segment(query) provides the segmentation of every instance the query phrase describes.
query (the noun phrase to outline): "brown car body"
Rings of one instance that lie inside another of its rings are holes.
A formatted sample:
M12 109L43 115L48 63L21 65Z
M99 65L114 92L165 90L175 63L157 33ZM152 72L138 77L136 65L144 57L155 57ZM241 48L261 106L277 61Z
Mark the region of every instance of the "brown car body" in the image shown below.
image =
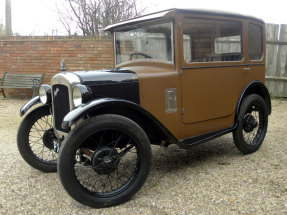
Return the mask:
M236 116L242 97L247 95L245 91L253 81L258 81L264 84L265 76L265 25L262 20L252 17L229 13L215 11L193 10L173 9L147 15L136 19L127 21L110 26L106 30L111 31L138 23L152 19L156 16L156 19L172 19L174 23L174 36L175 64L171 64L163 63L151 60L143 60L129 61L119 65L117 67L133 71L139 76L140 99L140 105L158 119L178 140L182 141L208 133L230 131L236 126ZM242 51L243 55L242 59L237 61L205 62L198 62L186 63L183 58L183 23L185 18L206 19L212 20L233 21L240 22L242 29ZM262 28L262 58L258 60L250 60L248 56L248 33L247 31L249 22L255 24ZM165 89L176 88L176 101L177 111L172 113L166 113ZM256 86L257 93L263 96L271 112L270 97L262 87Z

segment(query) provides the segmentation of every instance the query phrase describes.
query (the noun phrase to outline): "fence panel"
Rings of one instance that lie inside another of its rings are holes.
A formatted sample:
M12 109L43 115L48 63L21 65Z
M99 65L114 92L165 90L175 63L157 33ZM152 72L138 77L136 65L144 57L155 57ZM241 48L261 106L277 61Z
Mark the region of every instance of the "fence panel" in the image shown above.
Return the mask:
M274 75L272 71L276 71L277 60L278 44L277 46L276 42L268 42L266 45L266 76L269 77ZM276 24L266 24L266 41L277 41L278 39L279 29L280 25ZM276 80L269 79L267 80L266 78L266 83L265 83L270 93L274 93Z
M280 25L270 24L266 24L266 58L267 56L266 63L266 85L269 91L272 96L281 97L287 97L287 25L285 24Z

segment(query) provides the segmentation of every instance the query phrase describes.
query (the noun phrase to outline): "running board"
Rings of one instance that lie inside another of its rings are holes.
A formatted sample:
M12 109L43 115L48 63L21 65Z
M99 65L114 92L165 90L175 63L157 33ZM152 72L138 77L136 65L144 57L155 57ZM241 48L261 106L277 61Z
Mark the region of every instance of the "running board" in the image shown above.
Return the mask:
M233 125L235 126L229 128L213 132L197 136L180 140L179 140L177 144L180 148L187 149L188 149L194 146L199 144L210 140L215 138L226 134L232 132L235 128L236 130L237 124Z

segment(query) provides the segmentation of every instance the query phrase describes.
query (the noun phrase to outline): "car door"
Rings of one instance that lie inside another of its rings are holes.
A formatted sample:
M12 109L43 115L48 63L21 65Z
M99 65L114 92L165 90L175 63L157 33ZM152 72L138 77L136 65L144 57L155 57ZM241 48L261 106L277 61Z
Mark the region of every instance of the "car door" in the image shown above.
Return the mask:
M243 87L247 82L245 71L249 70L244 65L245 61L243 56L244 50L244 37L243 28L244 22L233 18L207 17L183 17L182 30L182 46L181 69L182 97L182 101L183 123L209 122L211 120L222 119L226 118L226 120L221 120L222 124L220 127L225 128L233 125L234 119L234 115L238 99Z

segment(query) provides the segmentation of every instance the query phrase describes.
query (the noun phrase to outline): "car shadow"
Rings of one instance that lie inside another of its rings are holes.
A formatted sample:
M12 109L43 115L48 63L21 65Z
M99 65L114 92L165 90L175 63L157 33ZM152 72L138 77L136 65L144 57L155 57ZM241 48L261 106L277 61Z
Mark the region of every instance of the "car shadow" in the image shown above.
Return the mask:
M213 164L220 165L229 165L232 160L236 157L241 157L244 155L236 148L231 135L227 135L201 144L200 144L189 149L188 150L182 149L175 145L171 145L167 148L156 146L152 146L153 155L153 159L151 172L156 171L163 175L167 173L178 172L188 168L197 167L204 165L209 165Z

